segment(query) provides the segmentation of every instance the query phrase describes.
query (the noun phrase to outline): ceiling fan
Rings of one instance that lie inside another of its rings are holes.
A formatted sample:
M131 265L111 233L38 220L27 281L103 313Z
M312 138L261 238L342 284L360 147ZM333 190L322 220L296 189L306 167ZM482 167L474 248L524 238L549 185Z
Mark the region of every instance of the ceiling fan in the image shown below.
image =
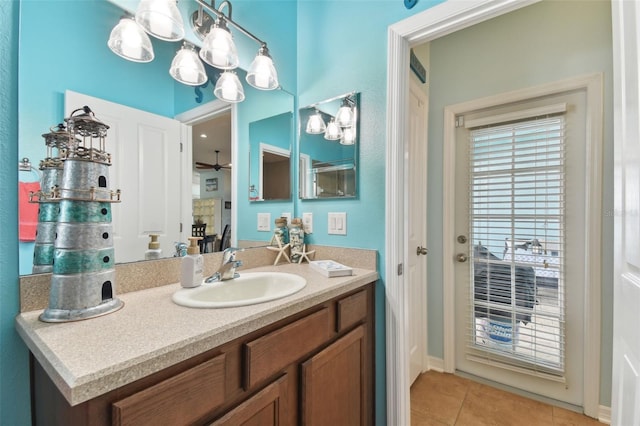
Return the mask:
M215 169L213 170L218 171L221 169L229 169L232 167L230 166L224 166L219 164L218 157L220 151L219 150L215 150L216 156L216 163L214 164L210 164L196 161L195 164L197 169Z

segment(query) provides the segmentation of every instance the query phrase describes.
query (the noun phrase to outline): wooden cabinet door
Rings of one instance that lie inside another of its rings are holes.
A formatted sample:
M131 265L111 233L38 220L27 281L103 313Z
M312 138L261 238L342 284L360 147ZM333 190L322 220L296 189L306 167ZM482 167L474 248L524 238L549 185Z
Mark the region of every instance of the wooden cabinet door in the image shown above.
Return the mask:
M270 384L250 398L234 408L226 414L211 424L211 426L269 426L286 425L290 423L287 419L291 417L285 412L288 408L289 392L289 385L287 373L278 379Z
M365 327L361 325L302 364L301 403L301 419L303 425L363 425L368 423L367 417L365 383Z

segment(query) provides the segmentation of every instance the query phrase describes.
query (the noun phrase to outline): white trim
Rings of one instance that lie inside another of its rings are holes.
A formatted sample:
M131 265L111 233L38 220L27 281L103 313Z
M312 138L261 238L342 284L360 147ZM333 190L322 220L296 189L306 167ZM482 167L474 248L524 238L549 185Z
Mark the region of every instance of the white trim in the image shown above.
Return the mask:
M597 418L599 422L607 424L611 424L611 407L604 406L600 405Z
M428 357L429 359L429 366L428 370L431 370L443 373L444 372L444 360L441 358L432 357Z
M468 129L490 125L505 123L512 121L523 120L525 119L563 112L566 112L567 108L567 103L561 103L559 104L551 105L539 107L513 112L470 120L465 120L464 126Z
M186 133L188 137L183 143L189 155L192 159L193 146L192 148L191 126L198 124L224 112L230 110L231 112L231 164L237 163L238 154L237 141L238 128L237 119L237 104L230 104L216 99L175 116L174 118L190 128ZM237 166L231 169L231 202L233 207L231 217L231 245L235 247L237 240L236 234L237 214L237 191L233 188L237 188ZM191 189L192 170L187 173L185 172L181 178L185 187L188 173L189 191L191 195ZM183 223L183 233L188 225ZM186 201L182 200L183 203L186 207ZM185 137L185 132L181 133Z
M603 135L602 121L603 115L603 77L601 72L558 81L533 87L478 99L445 107L444 116L444 133L443 184L446 201L444 208L452 212L455 207L452 195L455 187L455 116L491 106L512 103L562 92L585 89L587 98L586 147L587 152L586 171L585 227L584 231L586 246L585 256L583 261L585 266L585 293L583 319L584 323L583 370L583 408L586 415L596 418L599 404L600 372L601 286L600 278L601 258L601 192L602 174L601 170ZM444 290L444 344L445 371L452 373L455 369L455 308L454 263L445 254L443 262ZM455 240L454 223L447 215L443 216L443 247L444 253L453 253L451 241Z

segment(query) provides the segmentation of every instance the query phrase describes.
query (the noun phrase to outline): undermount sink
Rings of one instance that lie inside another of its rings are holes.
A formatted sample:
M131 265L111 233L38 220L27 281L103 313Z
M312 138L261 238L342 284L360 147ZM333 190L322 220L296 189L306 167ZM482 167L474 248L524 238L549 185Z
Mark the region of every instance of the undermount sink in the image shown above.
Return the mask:
M220 282L206 283L196 288L191 289L183 288L174 293L172 298L175 303L182 306L196 308L219 308L245 306L279 299L296 293L306 286L306 279L295 274L279 272L244 272L237 278Z

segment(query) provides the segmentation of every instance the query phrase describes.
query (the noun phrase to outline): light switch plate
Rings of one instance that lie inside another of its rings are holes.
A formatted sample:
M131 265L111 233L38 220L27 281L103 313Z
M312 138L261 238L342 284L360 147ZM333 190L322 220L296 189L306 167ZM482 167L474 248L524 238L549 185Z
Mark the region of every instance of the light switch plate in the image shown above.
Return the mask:
M270 213L258 213L257 216L257 224L258 222L257 230L259 231L263 231L268 232L272 229L270 227L271 221L271 217Z
M328 215L328 234L343 235L347 234L346 212L329 212Z
M309 234L313 233L313 217L312 213L308 212L309 213L303 213L302 217L303 227L305 234Z

